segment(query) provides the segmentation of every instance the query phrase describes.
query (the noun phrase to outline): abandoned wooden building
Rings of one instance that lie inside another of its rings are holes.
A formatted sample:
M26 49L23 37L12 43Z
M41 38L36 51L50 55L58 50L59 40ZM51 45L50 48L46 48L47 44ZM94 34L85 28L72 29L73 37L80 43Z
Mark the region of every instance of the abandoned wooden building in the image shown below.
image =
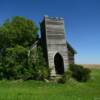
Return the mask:
M55 76L59 74L61 75L62 74L66 71L67 71L69 63L70 64L74 64L74 57L76 53L76 52L73 48L68 42L67 40L66 42L65 36L64 23L64 19L62 18L56 17L52 17L44 16L44 17L40 24L41 36L42 45L43 51L44 56L47 63L51 71L51 76Z

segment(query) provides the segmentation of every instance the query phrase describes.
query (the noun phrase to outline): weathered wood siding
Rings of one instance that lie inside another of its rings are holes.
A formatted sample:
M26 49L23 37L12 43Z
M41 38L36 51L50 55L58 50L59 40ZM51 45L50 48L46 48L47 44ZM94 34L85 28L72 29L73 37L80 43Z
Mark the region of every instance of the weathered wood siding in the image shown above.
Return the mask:
M68 67L68 52L65 38L64 33L65 35L64 26L64 19L60 18L54 18L48 17L44 17L44 19L41 23L41 35L43 44L43 48L45 55L46 58L49 66L51 70L51 75L55 75L55 68L54 61L54 57L56 53L60 53L63 59L64 63L64 70L66 71Z
M69 64L74 64L74 56L75 54L68 50L68 56Z

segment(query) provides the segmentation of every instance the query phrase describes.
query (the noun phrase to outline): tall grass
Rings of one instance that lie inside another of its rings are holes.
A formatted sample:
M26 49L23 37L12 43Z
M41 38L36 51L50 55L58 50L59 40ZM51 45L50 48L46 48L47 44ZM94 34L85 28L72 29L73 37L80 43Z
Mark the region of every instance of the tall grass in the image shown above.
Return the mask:
M90 81L89 81L85 83L80 83L72 79L65 84L50 83L46 83L38 81L24 81L24 82L20 80L18 81L8 81L6 80L0 81L0 100L100 100L100 70L94 70L96 69L92 70L91 77Z

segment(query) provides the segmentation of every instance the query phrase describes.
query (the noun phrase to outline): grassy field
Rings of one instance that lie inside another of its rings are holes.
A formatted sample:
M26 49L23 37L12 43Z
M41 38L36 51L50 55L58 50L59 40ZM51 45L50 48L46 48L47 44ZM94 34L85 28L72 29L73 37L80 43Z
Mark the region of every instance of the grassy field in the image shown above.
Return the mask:
M87 68L91 68L94 69L92 68L99 69L100 69L100 64L80 64Z
M65 84L48 83L41 82L35 81L24 81L26 82L20 81L4 81L6 80L0 81L0 100L100 100L100 70L95 69L93 70L92 71L91 76L91 80L89 82L85 83L79 83L74 80L71 80Z

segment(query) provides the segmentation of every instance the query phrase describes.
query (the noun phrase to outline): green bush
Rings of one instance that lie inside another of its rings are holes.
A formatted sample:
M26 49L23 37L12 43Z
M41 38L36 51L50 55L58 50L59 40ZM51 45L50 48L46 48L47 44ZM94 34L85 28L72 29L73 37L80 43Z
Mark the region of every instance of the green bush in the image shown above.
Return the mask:
M35 66L35 68L33 70L33 79L38 80L43 80L48 78L49 76L49 71L47 67L41 66Z
M4 79L3 78L3 74L4 76L3 72L3 68L4 67L0 66L0 80Z
M28 68L25 68L28 66L28 62L26 61L28 61L28 57L27 54L28 50L22 46L18 45L14 46L16 47L11 48L7 48L5 54L3 58L4 60L2 63L2 68L1 66L2 70L1 70L4 76L3 77L7 79L18 79L22 78L23 71Z
M49 69L44 58L42 49L39 45L38 47L31 51L31 54L29 58L29 63L32 63L33 66L34 64L33 69L33 73L32 71L33 79L38 80L43 80L48 78L49 76Z
M72 77L76 79L77 81L84 82L88 81L90 77L90 71L91 73L90 69L86 68L85 69L82 65L78 65L74 64L72 66L71 64L69 68L72 72Z
M67 82L71 77L72 76L72 72L69 70L67 71L66 71L58 81L58 83L63 83L63 84Z

